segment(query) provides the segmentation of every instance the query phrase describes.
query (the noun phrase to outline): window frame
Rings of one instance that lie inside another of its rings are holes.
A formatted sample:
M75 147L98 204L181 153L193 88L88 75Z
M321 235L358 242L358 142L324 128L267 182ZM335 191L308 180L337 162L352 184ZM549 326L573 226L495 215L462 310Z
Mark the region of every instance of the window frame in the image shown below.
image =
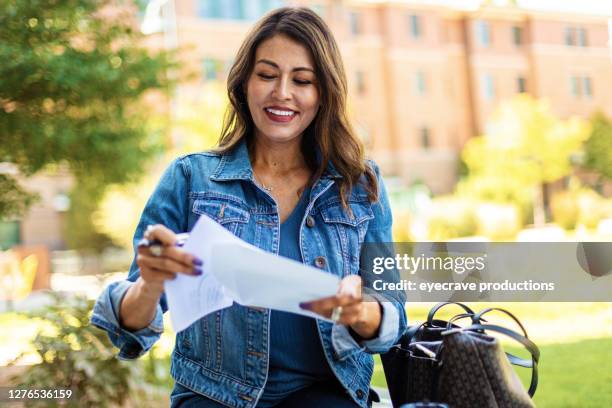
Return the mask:
M411 12L408 16L409 24L409 34L411 39L415 40L419 40L423 37L422 22L422 16Z
M475 20L476 37L479 45L483 48L490 48L492 45L492 38L491 27L489 22L485 20Z

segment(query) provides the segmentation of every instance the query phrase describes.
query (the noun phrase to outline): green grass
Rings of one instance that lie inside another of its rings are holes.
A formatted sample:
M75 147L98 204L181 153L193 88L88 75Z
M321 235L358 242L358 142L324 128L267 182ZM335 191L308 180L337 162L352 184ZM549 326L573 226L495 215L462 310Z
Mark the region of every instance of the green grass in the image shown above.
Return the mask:
M569 408L608 407L612 406L612 340L610 318L612 307L610 303L507 303L499 306L507 309L516 315L525 326L530 336L540 348L539 383L534 400L538 407ZM414 304L406 306L411 324L425 320L429 309L434 304ZM379 357L374 357L376 362L372 384L377 387L387 387ZM526 358L527 351L501 339L505 350ZM515 369L527 387L529 383L530 370L519 367ZM440 318L445 319L457 313L459 308L449 306L440 313ZM493 315L490 320L503 321L503 326L513 327L509 320L505 320ZM479 311L489 304L469 304Z

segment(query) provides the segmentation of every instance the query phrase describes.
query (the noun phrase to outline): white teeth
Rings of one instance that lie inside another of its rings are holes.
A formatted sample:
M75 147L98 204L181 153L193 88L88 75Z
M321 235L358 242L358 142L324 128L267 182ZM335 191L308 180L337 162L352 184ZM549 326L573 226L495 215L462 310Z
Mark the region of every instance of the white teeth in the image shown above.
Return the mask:
M266 108L266 112L267 111L276 115L283 116L291 116L295 115L295 112L291 111L275 110L277 109Z

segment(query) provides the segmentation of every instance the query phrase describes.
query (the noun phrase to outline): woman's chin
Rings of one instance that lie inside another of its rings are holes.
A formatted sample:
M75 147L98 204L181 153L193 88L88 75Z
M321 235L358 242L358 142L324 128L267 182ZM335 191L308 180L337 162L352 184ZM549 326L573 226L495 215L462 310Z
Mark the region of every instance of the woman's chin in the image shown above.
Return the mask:
M258 135L261 136L269 142L274 143L288 143L299 140L300 136L300 133L294 133L296 132L288 133L284 133L275 132L265 133Z

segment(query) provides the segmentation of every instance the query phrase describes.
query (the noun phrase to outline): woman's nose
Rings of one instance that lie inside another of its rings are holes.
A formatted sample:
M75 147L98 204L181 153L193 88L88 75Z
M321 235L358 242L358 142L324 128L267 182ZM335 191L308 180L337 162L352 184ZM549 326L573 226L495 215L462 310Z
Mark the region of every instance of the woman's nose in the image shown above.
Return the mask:
M278 99L285 100L289 99L291 98L291 94L290 83L288 78L279 78L281 79L277 82L274 92L275 90L275 95Z

